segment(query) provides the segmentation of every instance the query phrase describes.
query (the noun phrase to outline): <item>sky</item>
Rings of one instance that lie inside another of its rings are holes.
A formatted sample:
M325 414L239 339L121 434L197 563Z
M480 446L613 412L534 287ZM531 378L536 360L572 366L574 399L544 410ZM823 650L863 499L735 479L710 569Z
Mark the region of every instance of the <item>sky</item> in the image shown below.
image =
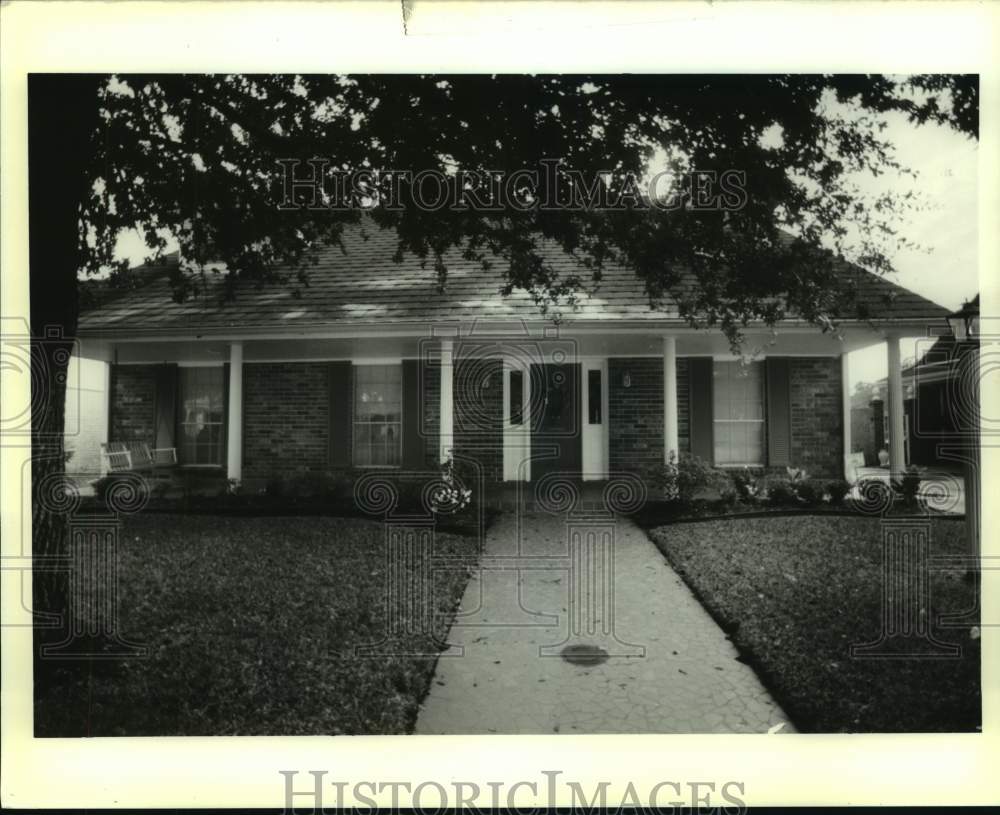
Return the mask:
M884 117L888 124L886 135L896 144L898 160L918 173L915 179L886 176L881 179L859 176L854 180L867 192L874 194L889 187L903 193L911 189L923 197L923 208L911 214L899 227L902 234L923 246L924 251L904 250L891 257L896 271L889 279L951 310L956 310L978 293L978 232L977 143L948 128L936 125L912 126L899 114ZM872 382L887 375L885 347L881 345L849 355L852 385L860 381ZM904 340L902 351L903 358L914 355L918 344ZM920 350L926 349L927 342L919 343Z

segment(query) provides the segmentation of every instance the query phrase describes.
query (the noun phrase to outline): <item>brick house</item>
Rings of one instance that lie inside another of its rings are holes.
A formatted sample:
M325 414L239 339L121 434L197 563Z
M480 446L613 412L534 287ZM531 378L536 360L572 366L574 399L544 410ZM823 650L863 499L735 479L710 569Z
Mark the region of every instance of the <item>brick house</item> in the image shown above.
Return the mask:
M607 267L599 290L553 322L522 292L500 296L496 276L456 252L444 259L450 271L446 291L439 291L434 273L410 255L396 263L396 233L362 226L345 229L342 248L325 249L301 293L289 285L238 286L234 302L222 298L218 279L209 273L203 293L184 303L172 302L167 275L176 258L139 276L140 286L83 312L78 331L81 354L107 365L109 441L141 441L177 449L178 467L216 472L255 488L271 479L310 471L427 470L450 456L478 461L488 482L535 480L555 470L596 481L622 471L643 473L675 452L694 454L718 466L803 467L815 476L840 477L851 445L847 352L885 342L889 363L890 406L901 399L899 339L927 335L929 325L943 324L948 310L881 278L852 267L850 273L878 317L875 321L846 321L840 339L800 320L785 320L775 335L764 326L748 328L748 350L756 352L747 366L733 356L721 331L691 329L666 302L654 312L639 280L626 268ZM549 260L562 271L577 271L575 259L549 247Z

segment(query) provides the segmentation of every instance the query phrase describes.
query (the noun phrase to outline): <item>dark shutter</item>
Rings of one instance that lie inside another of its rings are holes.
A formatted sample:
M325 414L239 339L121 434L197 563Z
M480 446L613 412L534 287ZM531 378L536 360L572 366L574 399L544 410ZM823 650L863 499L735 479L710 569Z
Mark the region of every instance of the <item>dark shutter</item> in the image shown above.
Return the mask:
M402 363L402 465L404 469L413 470L423 469L425 465L425 441L421 433L420 419L421 415L420 395L421 391L420 360L406 358Z
M329 463L331 467L351 467L352 411L353 390L352 383L352 367L349 361L330 362L329 370Z
M156 366L155 382L154 438L150 440L155 448L169 448L176 447L177 407L178 375L178 366L174 364L164 364Z
M690 411L690 444L691 454L710 464L714 463L713 389L713 359L703 357L691 357L688 361Z
M791 462L791 446L790 391L789 380L790 360L786 358L772 357L766 359L766 403L768 462L772 466L777 465L788 466Z

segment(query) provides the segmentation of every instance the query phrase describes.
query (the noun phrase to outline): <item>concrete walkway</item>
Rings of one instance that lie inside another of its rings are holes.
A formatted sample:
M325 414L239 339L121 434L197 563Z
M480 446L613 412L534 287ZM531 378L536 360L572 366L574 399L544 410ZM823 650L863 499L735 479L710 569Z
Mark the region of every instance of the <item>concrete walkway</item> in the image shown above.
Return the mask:
M416 725L417 734L676 733L793 732L790 723L750 668L738 661L735 648L640 529L626 519L600 513L582 516L507 512L488 532L481 569L471 579L449 638L453 654L442 656ZM564 646L595 644L610 655L602 664L574 665L559 657Z

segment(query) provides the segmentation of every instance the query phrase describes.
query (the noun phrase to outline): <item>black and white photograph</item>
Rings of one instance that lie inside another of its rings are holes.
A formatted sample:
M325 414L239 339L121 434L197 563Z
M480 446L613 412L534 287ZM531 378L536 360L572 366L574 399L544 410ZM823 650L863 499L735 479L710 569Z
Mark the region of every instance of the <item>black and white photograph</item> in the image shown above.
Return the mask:
M25 70L25 315L4 305L4 368L26 377L23 395L4 388L4 449L24 456L3 487L22 496L21 541L5 540L5 581L30 642L30 738L37 745L123 745L147 737L433 737L419 749L435 751L438 737L552 736L552 751L585 735L760 735L782 745L815 734L984 734L984 568L982 401L997 371L980 250L981 158L981 73L964 71L745 70L647 71L342 70L331 56L331 70L176 70ZM663 806L743 807L749 794L738 777L703 788L691 780L631 793ZM288 765L271 783L289 808L321 804L318 766ZM530 781L553 792L556 760ZM463 792L424 795L452 807ZM566 793L590 801L589 778Z

